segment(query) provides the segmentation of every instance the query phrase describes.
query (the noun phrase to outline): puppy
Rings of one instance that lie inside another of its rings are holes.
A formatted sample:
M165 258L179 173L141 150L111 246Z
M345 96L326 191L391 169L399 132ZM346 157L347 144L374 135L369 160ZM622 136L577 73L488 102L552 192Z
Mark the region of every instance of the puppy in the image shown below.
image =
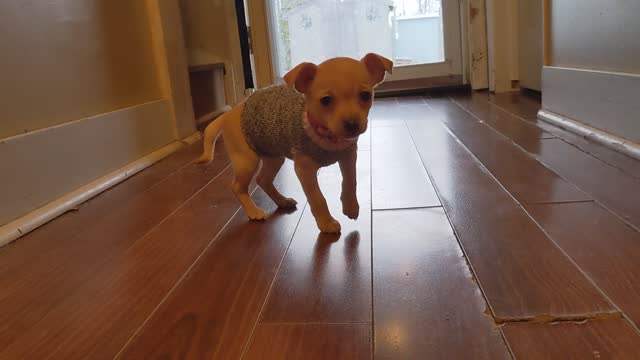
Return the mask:
M340 233L341 226L330 213L325 199L319 187L317 175L320 168L338 162L343 177L341 197L343 212L349 219L357 219L359 215L359 205L356 195L356 165L358 136L367 130L369 112L374 96L374 87L383 81L386 73L391 73L393 64L390 60L371 52L359 61L349 58L334 58L317 65L310 63L301 63L284 76L285 85L278 85L259 90L243 102L207 126L204 133L204 151L198 162L207 163L212 160L215 141L221 133L235 173L232 188L250 220L263 220L268 215L253 202L248 192L249 185L261 162L262 167L256 179L257 183L279 207L288 208L296 206L296 201L284 196L274 187L273 180L286 158L293 159L296 174L300 181L319 229L323 233Z

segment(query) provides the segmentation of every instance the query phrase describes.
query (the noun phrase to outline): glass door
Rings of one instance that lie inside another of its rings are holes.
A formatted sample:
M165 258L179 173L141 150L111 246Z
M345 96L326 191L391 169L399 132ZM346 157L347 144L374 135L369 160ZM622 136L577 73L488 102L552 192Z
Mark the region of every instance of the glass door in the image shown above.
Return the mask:
M268 0L273 68L277 79L281 79L286 72L296 65L305 61L318 63L332 57L341 56L360 58L371 51L392 59L395 65L394 72L385 82L385 89L420 88L442 83L443 78L455 83L462 83L461 39L460 32L460 9L458 0Z

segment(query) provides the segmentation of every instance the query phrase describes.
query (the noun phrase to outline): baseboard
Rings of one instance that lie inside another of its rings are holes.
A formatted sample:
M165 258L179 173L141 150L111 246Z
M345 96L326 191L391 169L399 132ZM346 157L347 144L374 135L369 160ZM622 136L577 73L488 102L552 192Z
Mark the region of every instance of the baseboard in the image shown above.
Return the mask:
M640 143L640 102L637 97L640 92L640 75L634 74L544 66L543 74L542 109L546 112L567 119L571 119L578 124L583 124L588 128L594 129L613 137L622 139L623 143Z
M583 123L558 115L546 110L540 109L537 116L542 120L560 127L598 143L616 150L626 155L640 160L640 144L637 144L623 138L610 134L589 126Z
M114 186L164 158L185 146L194 143L200 139L200 133L197 132L192 135L182 140L173 142L149 154L87 184L73 191L22 217L0 227L0 247L4 246L39 227L44 224L108 189Z
M0 227L41 207L54 200L166 145L177 139L176 130L170 111L169 101L162 99L50 127L0 140L0 167L2 174L0 178Z

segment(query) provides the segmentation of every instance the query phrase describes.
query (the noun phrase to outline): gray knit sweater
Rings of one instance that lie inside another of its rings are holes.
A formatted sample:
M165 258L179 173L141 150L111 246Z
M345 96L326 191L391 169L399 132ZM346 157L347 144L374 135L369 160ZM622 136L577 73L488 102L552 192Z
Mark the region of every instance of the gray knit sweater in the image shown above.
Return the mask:
M259 156L270 157L286 157L292 159L294 154L299 153L309 156L322 166L330 165L338 161L346 151L352 150L352 146L343 150L335 151L328 151L323 149L311 140L303 128L304 97L286 85L277 85L258 90L245 101L241 119L241 128L249 145Z

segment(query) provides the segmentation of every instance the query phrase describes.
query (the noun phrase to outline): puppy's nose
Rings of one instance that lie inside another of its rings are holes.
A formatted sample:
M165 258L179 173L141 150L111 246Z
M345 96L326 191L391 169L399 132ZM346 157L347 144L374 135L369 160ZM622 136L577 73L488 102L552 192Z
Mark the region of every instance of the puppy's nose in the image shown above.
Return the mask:
M358 121L356 120L346 120L344 123L344 127L345 133L352 136L358 134L360 129L360 125Z

